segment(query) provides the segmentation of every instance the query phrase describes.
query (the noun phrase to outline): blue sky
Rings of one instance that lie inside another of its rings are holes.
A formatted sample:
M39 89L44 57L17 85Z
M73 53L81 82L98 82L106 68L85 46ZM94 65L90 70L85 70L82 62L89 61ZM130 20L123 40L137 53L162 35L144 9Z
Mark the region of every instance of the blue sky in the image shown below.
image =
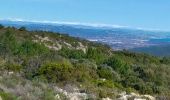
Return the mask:
M128 26L134 28L155 29L166 30L170 31L170 0L1 0L0 7L0 19L13 19L34 20L42 21L46 20L51 21L74 22L85 23L91 23L110 24L124 26Z

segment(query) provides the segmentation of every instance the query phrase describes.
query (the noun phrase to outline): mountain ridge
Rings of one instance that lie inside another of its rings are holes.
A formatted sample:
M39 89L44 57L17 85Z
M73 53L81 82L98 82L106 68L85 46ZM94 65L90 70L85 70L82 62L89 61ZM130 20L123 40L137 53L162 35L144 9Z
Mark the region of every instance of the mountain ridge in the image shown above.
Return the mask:
M102 24L98 23L100 24L94 23L88 23L74 22L54 21L38 21L34 20L36 21L32 20L31 22L31 20L15 19L0 19L1 22L8 22L6 23L10 22L8 23L12 22L17 23L17 22L22 23L30 23L39 24L54 25L69 25L76 26L80 26L84 27L83 26L88 28L89 27L98 28L102 29L100 28L109 29L115 29L113 28L121 29L134 30L143 31L158 32L168 32L170 31L165 31L157 29L148 29L137 27L136 28L134 27L135 28L128 26L119 25L109 24Z
M149 31L137 30L122 28L100 28L102 27L96 28L88 26L74 25L66 25L60 24L62 25L53 24L51 25L39 23L26 23L22 21L20 23L12 22L4 22L3 24L2 20L0 23L5 25L8 26L12 26L20 28L18 27L24 26L29 30L40 30L47 31L58 32L71 35L71 36L78 37L102 43L109 45L116 50L129 49L140 47L144 47L156 45L158 45L162 42L160 40L160 43L153 41L153 38L159 40L159 38L168 38L170 37L170 33L168 32L155 32Z

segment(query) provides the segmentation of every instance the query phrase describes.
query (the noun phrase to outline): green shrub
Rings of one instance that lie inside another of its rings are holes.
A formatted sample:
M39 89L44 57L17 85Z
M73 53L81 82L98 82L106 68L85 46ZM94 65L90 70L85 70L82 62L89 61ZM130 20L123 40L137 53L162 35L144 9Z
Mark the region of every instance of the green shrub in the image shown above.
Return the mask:
M39 68L38 76L39 75L41 76L42 75L46 77L47 79L48 80L52 82L56 82L69 80L71 76L72 67L71 63L68 62L70 61L64 61L66 62L54 63L48 63Z
M105 68L102 68L98 69L98 71L99 77L104 78L108 80L113 80L113 74L111 69Z
M10 63L6 63L4 66L5 69L9 71L20 72L22 68L22 66L18 64Z
M19 30L22 31L26 31L26 27L20 27Z
M106 55L103 53L101 49L97 48L91 48L93 47L89 48L88 49L86 55L88 59L92 59L92 60L96 61L97 64L102 64L105 59L106 59Z
M4 28L4 27L1 23L0 25L0 29Z
M101 81L98 81L98 86L101 87L114 88L115 86L113 82L113 81L104 80L106 81L99 80Z
M107 92L102 90L100 90L99 93L99 97L102 98L106 98L107 96Z
M43 100L56 100L55 97L55 95L52 90L46 90L44 94Z
M168 57L163 57L160 61L161 63L166 64L170 64L170 58Z
M98 78L98 76L96 72L96 68L95 70L93 66L88 66L90 65L92 65L86 62L81 62L83 63L78 63L74 64L74 70L72 71L72 75L74 79L75 77L76 81L81 82L92 81L94 79Z
M130 71L130 66L118 57L112 57L110 58L105 62L107 65L112 67L114 71L115 70L117 71L121 74L124 75L128 75Z
M11 94L3 92L0 92L0 96L2 99L3 100L17 100L17 97Z
M78 50L66 48L62 48L59 52L59 54L67 58L80 59L85 58L85 54L82 50Z
M10 30L8 30L3 34L2 35L0 38L0 49L2 54L5 55L7 54L11 56L11 54L12 54L16 51L18 46L17 43L16 37L14 33Z
M36 56L43 54L50 52L49 51L49 49L43 45L36 43L33 42L29 40L27 40L21 44L16 53L17 55L26 56L24 55L29 56L33 56L38 55Z

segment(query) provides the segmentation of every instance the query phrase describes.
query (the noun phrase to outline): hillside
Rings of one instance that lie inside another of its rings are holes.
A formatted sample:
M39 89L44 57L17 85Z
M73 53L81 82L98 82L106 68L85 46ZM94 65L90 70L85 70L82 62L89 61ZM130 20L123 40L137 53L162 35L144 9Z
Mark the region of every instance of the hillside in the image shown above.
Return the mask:
M161 57L164 56L169 57L170 55L170 51L169 53L170 49L170 44L166 44L165 46L164 44L162 45L155 46L145 47L131 49L131 51L138 52L147 53L152 55L161 56Z
M170 59L166 58L160 58L144 54L133 53L128 51L116 51L112 50L109 46L98 43L88 41L83 39L71 37L69 35L57 33L41 31L27 31L23 26L19 29L12 27L6 27L0 26L0 95L3 100L48 100L58 100L56 99L66 100L71 98L86 99L95 100L103 98L110 98L114 100L119 98L123 95L131 95L130 99L140 96L135 94L141 94L140 98L145 98L149 99L149 97L143 94L148 94L158 98L156 99L169 99L170 91Z
M118 27L110 25L102 25L80 24L68 23L42 22L27 21L9 20L0 20L0 23L6 26L14 26L18 28L23 26L27 28L29 30L35 31L36 30L41 30L55 32L66 33L74 37L80 37L91 41L95 41L100 43L104 43L110 46L114 49L116 50L129 49L141 47L147 47L155 45L170 44L170 32L164 32L159 31L139 29L124 27Z

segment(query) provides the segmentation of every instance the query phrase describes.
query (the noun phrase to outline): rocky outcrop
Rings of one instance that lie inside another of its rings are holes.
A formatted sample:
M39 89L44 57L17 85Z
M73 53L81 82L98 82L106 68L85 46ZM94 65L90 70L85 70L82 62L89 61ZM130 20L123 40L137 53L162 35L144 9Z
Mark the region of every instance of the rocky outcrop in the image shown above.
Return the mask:
M48 48L52 50L56 50L57 51L62 49L62 45L60 45L57 41L53 41L47 37L43 37L36 35L35 36L36 40L32 40L37 43L42 43Z
M62 49L63 46L65 46L69 48L70 49L81 50L85 53L86 53L87 47L88 46L84 46L81 42L78 42L78 43L75 47L71 45L72 44L65 42L67 41L61 41L53 40L48 37L44 37L37 35L35 35L33 42L40 43L44 44L46 47L52 50L53 50L57 51Z
M156 100L156 98L152 96L148 95L141 95L134 93L126 94L128 93L124 92L120 94L119 93L119 97L118 100Z
M79 46L75 49L80 50L81 50L85 53L86 53L87 47L85 46L80 42L78 42Z
M55 90L59 93L60 93L64 95L70 100L84 100L88 99L88 94L84 93L80 93L78 89L76 88L75 87L73 92L69 92L65 90L58 87L55 87ZM56 98L60 98L57 94Z
M113 99L107 98L102 98L102 100L111 100Z

